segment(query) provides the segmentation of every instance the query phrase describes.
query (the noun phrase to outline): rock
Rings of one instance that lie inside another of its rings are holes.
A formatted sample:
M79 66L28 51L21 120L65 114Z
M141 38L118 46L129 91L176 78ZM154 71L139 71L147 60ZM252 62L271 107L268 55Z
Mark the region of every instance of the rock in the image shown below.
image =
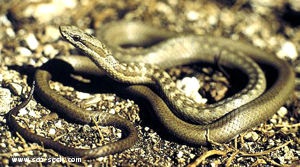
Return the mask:
M290 41L286 41L283 45L282 43L281 49L277 52L278 57L283 58L288 58L292 60L295 60L298 56L297 51L295 45L291 42Z
M284 116L285 118L285 116L288 112L288 111L285 107L281 107L277 112L278 115L283 118Z
M30 48L28 49L35 50L38 48L39 44L39 43L34 34L30 33L25 37L25 41L27 45L27 46Z
M11 98L11 93L9 89L4 88L0 87L0 113L1 115L7 113L10 109L10 104L12 99Z
M190 97L194 100L199 103L205 104L207 101L208 100L204 98L199 94L198 90L200 89L200 84L198 80L194 77L186 77L181 80L181 81L179 80L176 82L177 88L181 89L185 94L185 95Z

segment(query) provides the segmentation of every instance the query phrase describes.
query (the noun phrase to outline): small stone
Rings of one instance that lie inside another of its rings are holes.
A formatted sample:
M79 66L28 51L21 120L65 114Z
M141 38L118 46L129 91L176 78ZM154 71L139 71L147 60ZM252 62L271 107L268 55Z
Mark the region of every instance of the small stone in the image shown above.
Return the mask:
M60 33L57 27L51 26L50 25L46 27L45 32L45 36L48 42L51 42L56 40L60 38Z
M186 162L186 159L184 158L179 158L177 159L178 163L182 164Z
M273 118L271 118L270 121L271 123L276 124L277 124L277 120Z
M18 47L17 46L16 51L18 55L27 56L31 56L32 54L31 50L27 49L29 48L23 47Z
M3 81L3 74L0 73L0 85ZM1 96L1 92L0 94ZM1 72L1 71L0 70L0 72Z
M115 108L114 110L113 108L109 110L110 115L111 114L115 114L116 113Z
M275 131L274 130L270 130L265 132L264 133L269 137L273 137L275 135Z
M15 83L11 83L10 82L9 87L13 92L13 93L17 95L21 95L23 87L19 84Z
M9 20L6 15L1 15L0 18L0 23L5 26L9 26L7 27L11 26L11 22Z
M83 132L86 132L84 133L89 132L91 131L91 129L89 125L84 125L82 128Z
M90 94L82 92L76 92L76 96L80 99L86 99L90 97Z
M55 127L60 128L62 128L62 124L61 120L59 120L55 123Z
M177 158L182 158L183 156L183 152L181 151L180 150L177 154Z
M176 82L177 88L181 89L185 94L185 95L190 97L196 102L201 104L205 104L207 101L208 100L204 98L199 94L198 90L200 89L200 84L198 80L194 77L186 77L181 80L181 81L179 80Z
M17 115L21 116L29 114L28 113L27 109L23 108L22 107L19 111L19 114Z
M250 24L252 25L248 25L247 28L246 26L243 32L244 34L248 36L252 36L258 31L260 31L261 27L261 25L257 24Z
M8 146L4 143L0 143L0 145L2 148L6 148Z
M291 60L295 60L298 56L297 51L295 46L292 42L288 41L284 43L281 48L277 53L278 57L283 58L290 58Z
M32 110L30 110L28 114L29 115L32 117L37 118L36 112Z
M197 156L195 154L191 153L189 153L189 157L192 159L193 159Z
M55 49L52 45L48 44L44 46L43 53L49 57L50 58L54 58L56 54L57 55L59 52L59 51Z
M39 22L44 23L49 21L60 15L62 15L67 9L71 9L75 7L77 5L77 1L75 0L63 0L65 1L57 0L53 0L48 3L41 3L37 5L29 5L24 11L24 15L30 17L28 16L32 16L38 20Z
M229 11L224 11L223 13L222 11L220 18L221 16L220 21L222 21L226 27L229 27L233 25L236 21L233 13Z
M119 132L117 134L116 132L116 136L119 138L122 138L122 134L123 133Z
M218 22L218 17L214 15L212 15L208 17L208 21L210 25L216 25Z
M173 13L171 8L166 4L162 2L157 2L156 6L157 10L166 14L172 14Z
M0 114L4 114L8 112L10 110L11 94L10 90L5 88L0 87Z
M144 129L147 133L150 129L149 127L145 127Z
M244 137L244 139L246 139L252 141L256 141L259 137L259 135L255 132L251 132L247 133Z
M14 38L16 36L15 31L11 28L9 27L8 29L7 27L5 31L8 36Z
M28 49L35 50L38 48L39 44L39 43L34 34L30 33L26 36L25 41L28 46L30 48Z
M187 20L191 21L195 21L199 19L199 13L195 11L191 10L192 11L188 11L186 15L187 16Z
M57 131L53 128L50 128L48 133L50 136L54 136L56 132Z
M285 107L281 107L277 112L277 113L281 118L285 117L288 112L288 111Z
M300 12L300 0L288 0L289 4L293 10L294 10L298 12Z
M258 6L271 7L276 5L277 3L275 1L271 0L253 0L252 3L254 3Z

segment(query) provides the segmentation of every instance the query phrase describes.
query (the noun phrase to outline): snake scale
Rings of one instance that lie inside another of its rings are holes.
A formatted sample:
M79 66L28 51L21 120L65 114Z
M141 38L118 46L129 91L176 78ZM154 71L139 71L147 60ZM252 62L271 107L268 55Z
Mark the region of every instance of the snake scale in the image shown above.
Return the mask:
M98 39L73 26L61 26L60 31L63 37L86 55L86 57L78 56L66 56L57 58L70 64L75 72L79 72L100 75L106 74L116 81L131 84L124 89L129 94L147 99L150 103L159 120L171 134L188 143L198 145L205 145L211 140L221 143L228 141L247 129L256 126L270 118L289 97L294 88L294 73L288 63L248 44L219 37L188 35L181 35L149 26L139 22L118 22L105 25L98 31ZM93 118L102 125L111 125L124 130L126 135L121 140L99 147L90 150L67 147L59 143L31 133L17 124L13 117L19 109L28 103L28 99L10 111L9 122L14 122L12 127L27 139L44 144L47 147L55 149L65 155L75 155L90 158L116 153L131 147L137 140L137 132L130 122L117 116L103 113L88 112L77 107L50 89L49 84L52 75L42 68L37 70L35 75L36 85L36 94L44 101L63 113L79 122L90 123ZM227 67L239 69L248 76L249 81L245 88L231 97L205 107L194 102L191 98L184 95L176 87L164 69L170 67L200 61L212 63L215 55L221 53L220 64ZM255 62L272 67L277 77L274 82L269 85L265 91L266 83L265 76L261 69ZM133 50L123 49L129 46L147 46L147 48ZM155 85L160 95L154 92L146 85ZM183 118L189 122L179 119Z

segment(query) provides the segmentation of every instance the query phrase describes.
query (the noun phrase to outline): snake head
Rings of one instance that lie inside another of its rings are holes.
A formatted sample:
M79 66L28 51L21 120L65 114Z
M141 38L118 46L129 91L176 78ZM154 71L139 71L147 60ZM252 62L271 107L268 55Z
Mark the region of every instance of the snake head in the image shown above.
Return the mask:
M61 34L63 38L69 42L75 47L85 53L87 56L92 57L102 57L104 58L108 56L111 56L111 51L108 49L106 47L103 43L93 36L78 28L79 27L71 26L60 26L59 29Z

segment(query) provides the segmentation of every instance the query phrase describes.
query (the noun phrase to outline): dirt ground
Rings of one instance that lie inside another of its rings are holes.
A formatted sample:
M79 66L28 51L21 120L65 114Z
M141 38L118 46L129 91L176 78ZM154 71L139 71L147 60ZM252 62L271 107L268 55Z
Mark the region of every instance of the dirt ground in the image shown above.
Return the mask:
M138 131L139 140L132 148L120 153L90 160L84 160L77 162L59 159L57 163L43 162L13 162L14 157L47 157L66 158L50 149L36 143L28 142L8 127L6 117L7 112L21 102L28 94L33 76L34 70L49 60L57 56L77 54L82 54L61 38L58 29L58 25L75 25L92 33L107 22L122 20L138 20L171 31L202 35L221 36L238 40L246 41L289 62L296 72L300 72L298 52L300 48L300 0L262 0L227 0L223 1L187 0L122 0L118 1L100 0L67 0L63 1L55 0L0 0L0 137L0 166L26 166L30 164L34 166L203 166L295 166L300 165L299 100L300 96L296 78L296 87L291 99L268 121L242 134L235 139L225 144L212 144L208 147L186 145L170 135L157 125L157 120L151 115L151 110L132 100L117 96L114 92L102 93L98 90L90 90L60 81L51 82L52 88L72 102L84 107L117 114L131 121ZM91 147L104 144L120 138L121 131L112 127L101 127L77 124L68 120L45 107L35 96L28 105L19 115L18 119L21 125L29 127L32 132L54 139L69 146L82 147ZM197 73L198 79L204 81L204 87L201 91L208 95L210 99L217 100L224 97L227 90L231 88L222 71L216 72L210 67L200 67L194 65L174 68L167 71L175 78L179 75L189 75Z

